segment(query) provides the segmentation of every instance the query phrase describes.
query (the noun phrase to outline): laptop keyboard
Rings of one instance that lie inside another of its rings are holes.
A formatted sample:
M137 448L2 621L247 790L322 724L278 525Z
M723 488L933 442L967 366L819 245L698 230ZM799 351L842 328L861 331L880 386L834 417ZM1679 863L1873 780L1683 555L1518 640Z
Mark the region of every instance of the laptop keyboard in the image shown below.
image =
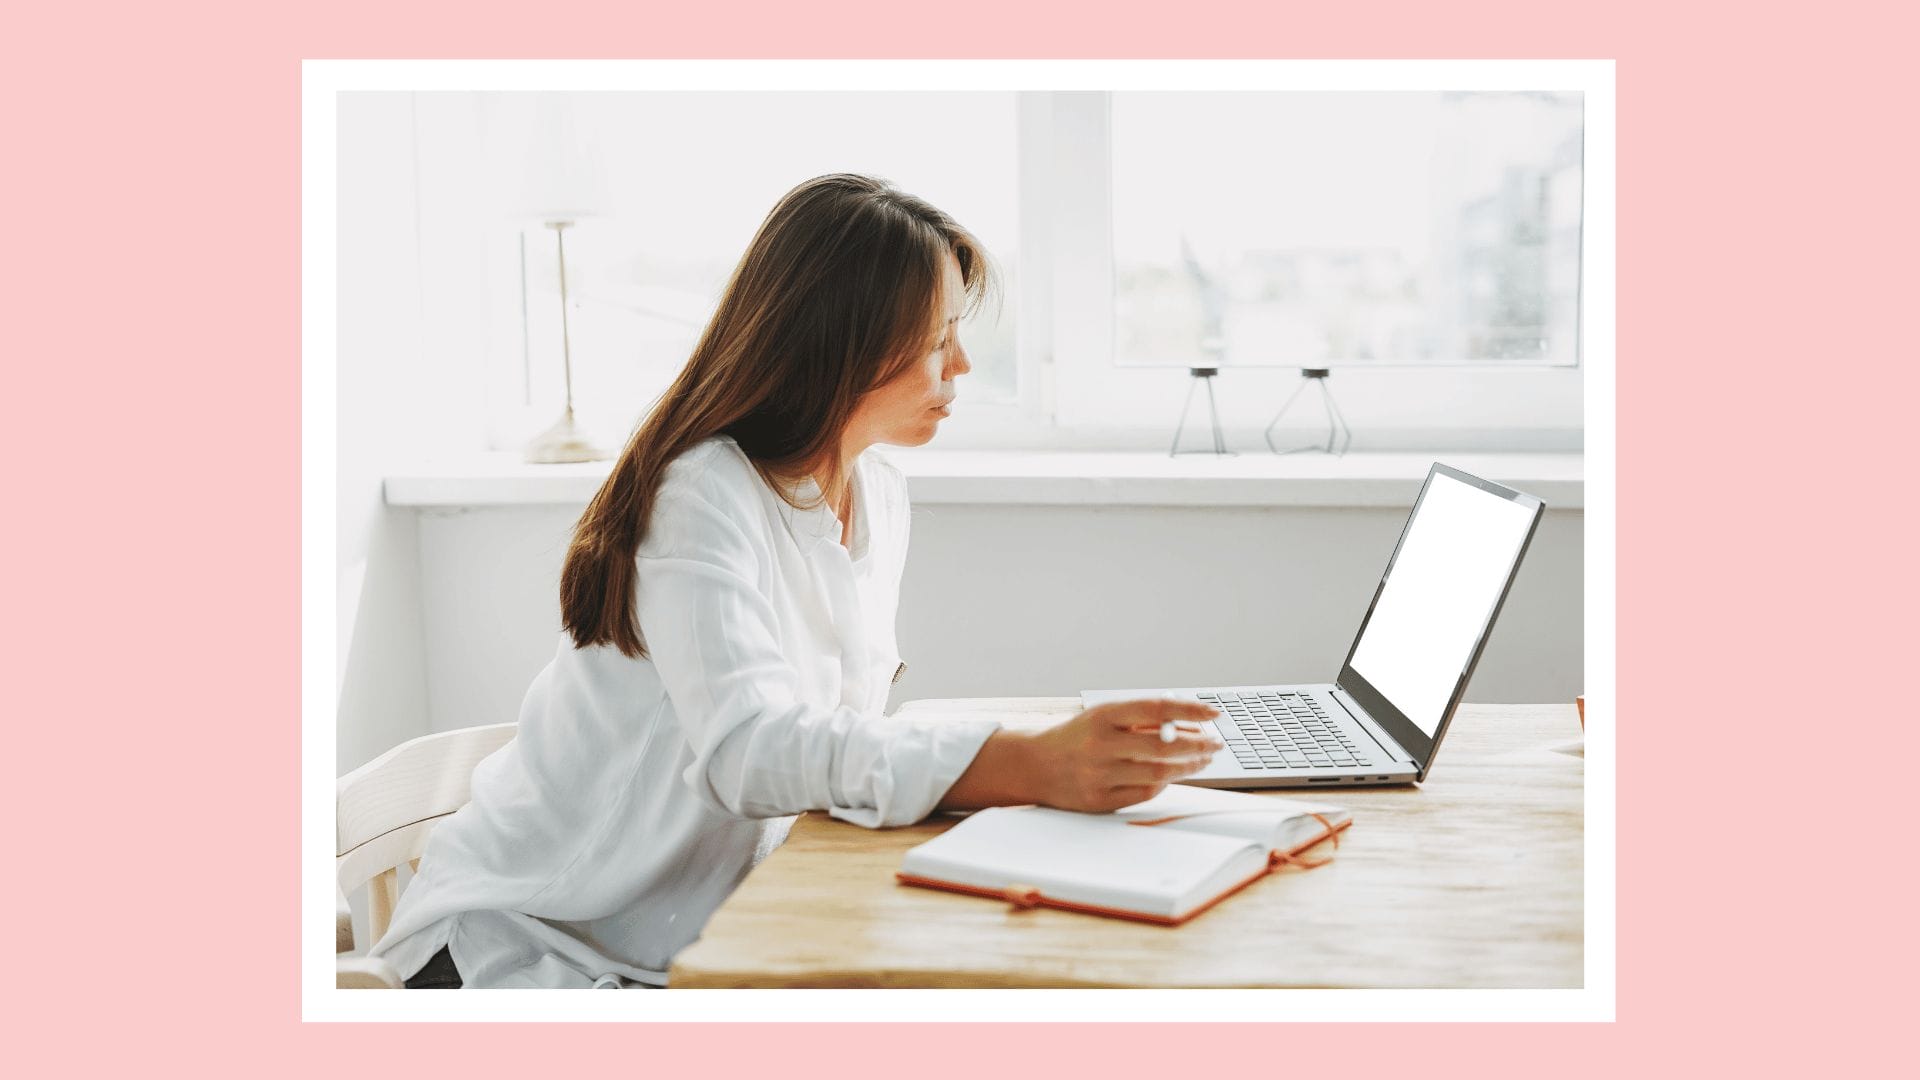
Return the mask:
M1249 769L1278 768L1329 769L1372 766L1371 760L1341 729L1330 723L1320 704L1309 696L1276 692L1211 692L1197 694L1198 699L1221 710L1224 714L1215 725L1238 763ZM1222 722L1231 717L1233 724Z

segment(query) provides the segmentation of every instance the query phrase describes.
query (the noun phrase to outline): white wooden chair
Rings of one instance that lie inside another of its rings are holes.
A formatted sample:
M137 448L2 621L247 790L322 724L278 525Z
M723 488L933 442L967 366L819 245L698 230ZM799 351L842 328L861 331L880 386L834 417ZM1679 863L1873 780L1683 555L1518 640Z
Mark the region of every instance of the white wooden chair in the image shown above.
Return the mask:
M432 827L469 801L471 775L475 765L514 738L516 724L506 723L427 735L399 745L336 781L336 815L337 953L353 949L353 933L346 895L364 885L368 888L369 945L376 944L388 929L399 894L397 868L404 862L416 871ZM383 959L338 957L337 987L343 988L401 988L403 982Z

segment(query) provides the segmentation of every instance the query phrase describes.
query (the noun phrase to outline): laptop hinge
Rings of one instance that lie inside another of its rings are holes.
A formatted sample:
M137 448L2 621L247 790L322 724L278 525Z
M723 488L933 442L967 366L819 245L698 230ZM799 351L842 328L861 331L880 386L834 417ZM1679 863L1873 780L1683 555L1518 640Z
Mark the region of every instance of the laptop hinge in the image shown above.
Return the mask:
M1388 757L1396 761L1412 763L1413 759L1378 727L1377 723L1342 689L1335 685L1330 696L1354 719L1356 723L1381 749Z

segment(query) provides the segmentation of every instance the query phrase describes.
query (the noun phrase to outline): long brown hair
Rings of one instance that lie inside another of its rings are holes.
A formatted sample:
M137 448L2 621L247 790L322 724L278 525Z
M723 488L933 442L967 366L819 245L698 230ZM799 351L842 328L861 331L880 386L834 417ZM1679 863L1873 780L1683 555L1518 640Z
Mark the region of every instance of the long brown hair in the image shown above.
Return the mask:
M951 250L975 309L998 278L976 238L940 210L876 177L839 173L812 178L785 194L766 217L728 281L714 314L680 374L634 431L617 462L575 527L560 581L563 623L578 648L611 643L628 657L647 657L634 610L636 552L648 526L654 494L669 462L701 440L721 432L734 438L765 480L790 504L800 507L788 482L810 472L820 474L822 494L840 490L843 467L838 448L854 407L864 393L894 378L933 349L946 323L943 262Z

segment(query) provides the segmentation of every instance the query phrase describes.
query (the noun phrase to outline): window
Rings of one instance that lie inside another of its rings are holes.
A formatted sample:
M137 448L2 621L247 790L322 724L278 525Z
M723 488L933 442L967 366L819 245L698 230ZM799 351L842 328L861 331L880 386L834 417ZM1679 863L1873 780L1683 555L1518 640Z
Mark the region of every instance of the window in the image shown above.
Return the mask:
M1050 199L1051 291L1047 298L1051 445L1166 449L1193 383L1185 369L1209 354L1222 356L1215 394L1230 449L1265 453L1261 435L1302 383L1301 368L1331 366L1327 382L1361 449L1566 450L1582 446L1583 396L1576 349L1579 304L1578 175L1567 171L1571 151L1562 96L1542 102L1545 132L1508 142L1522 149L1521 161L1552 161L1546 192L1555 207L1532 270L1488 266L1476 293L1458 282L1465 246L1428 231L1429 268L1406 294L1410 239L1392 247L1382 238L1422 232L1410 208L1396 227L1368 221L1371 233L1340 226L1365 218L1386 196L1363 185L1320 185L1317 201L1362 211L1324 211L1311 230L1299 216L1245 224L1271 210L1275 187L1245 177L1255 151L1231 148L1250 136L1225 133L1220 116L1260 131L1254 103L1290 96L1300 125L1289 142L1362 158L1382 153L1333 119L1312 113L1359 92L1178 93L1051 93L1042 113L1052 170L1035 197ZM1274 432L1278 443L1297 445L1325 438L1327 421L1313 395ZM1184 229L1193 255L1218 286L1217 334L1206 333L1207 315L1179 242ZM1480 198L1425 196L1433 223L1455 217ZM1501 274L1534 297L1535 311L1500 309ZM1516 121L1469 109L1452 120L1511 131ZM1367 97L1444 101L1450 94L1367 93ZM1313 253L1289 262L1270 250L1295 243ZM1527 329L1546 346L1516 347ZM1475 169L1449 168L1443 174L1477 176Z
M1332 367L1354 364L1574 364L1578 355L1582 102L1579 93L1186 92L1111 95L1116 362L1123 365Z

